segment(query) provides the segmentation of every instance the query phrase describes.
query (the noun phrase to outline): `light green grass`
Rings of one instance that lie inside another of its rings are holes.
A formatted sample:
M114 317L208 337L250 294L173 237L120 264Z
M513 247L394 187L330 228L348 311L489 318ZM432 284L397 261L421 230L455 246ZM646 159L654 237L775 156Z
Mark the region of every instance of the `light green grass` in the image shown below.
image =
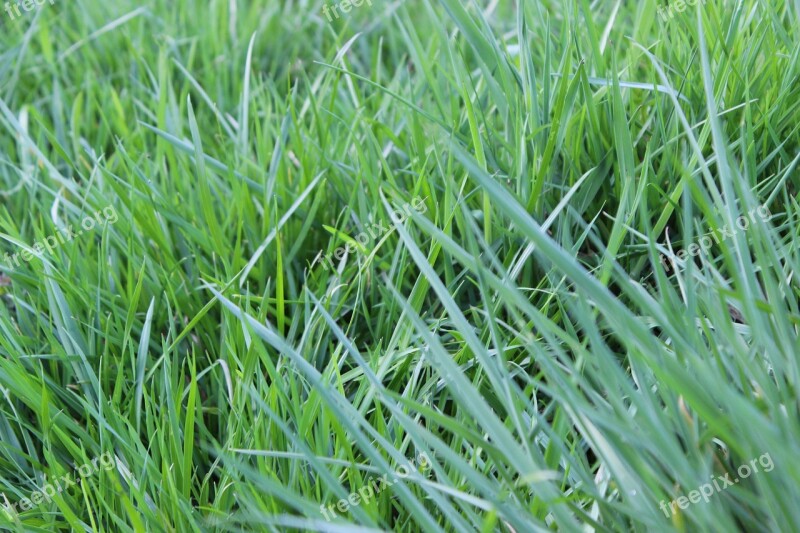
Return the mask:
M0 491L17 503L46 482L110 451L118 465L19 515L0 512L0 527L13 531L639 531L796 531L800 526L800 409L797 164L800 159L800 2L775 0L706 2L662 23L654 1L594 3L584 0L478 3L455 0L418 0L361 6L329 25L318 1L100 2L56 0L13 22L0 11L0 255L17 252L111 204L120 218L18 267L0 264ZM775 465L666 518L658 502L674 500L766 453ZM432 463L329 522L321 510L425 453ZM762 204L773 214L670 271L661 262ZM425 211L401 222L390 213L416 197L424 198ZM350 240L377 223L387 230L356 252ZM314 261L350 243L351 251L331 271Z

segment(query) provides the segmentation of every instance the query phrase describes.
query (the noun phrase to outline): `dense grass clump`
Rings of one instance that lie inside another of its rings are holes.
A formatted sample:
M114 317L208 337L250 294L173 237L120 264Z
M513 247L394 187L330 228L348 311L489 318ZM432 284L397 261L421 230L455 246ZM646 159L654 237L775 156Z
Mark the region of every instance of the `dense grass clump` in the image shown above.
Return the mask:
M797 531L800 527L800 316L799 301L800 3L788 0L697 2L683 9L649 0L639 2L418 0L395 1L243 0L112 2L58 0L0 11L0 528L11 531L649 531Z

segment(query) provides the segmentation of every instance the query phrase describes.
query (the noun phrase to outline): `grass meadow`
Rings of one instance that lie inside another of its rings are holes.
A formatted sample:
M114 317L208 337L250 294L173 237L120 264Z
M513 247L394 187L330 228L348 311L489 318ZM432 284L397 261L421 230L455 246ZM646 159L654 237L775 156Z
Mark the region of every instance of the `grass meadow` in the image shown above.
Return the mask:
M800 0L639 1L541 0L144 0L24 0L0 5L0 530L18 532L167 532L322 531L335 532L792 532L800 530L800 281L800 203Z

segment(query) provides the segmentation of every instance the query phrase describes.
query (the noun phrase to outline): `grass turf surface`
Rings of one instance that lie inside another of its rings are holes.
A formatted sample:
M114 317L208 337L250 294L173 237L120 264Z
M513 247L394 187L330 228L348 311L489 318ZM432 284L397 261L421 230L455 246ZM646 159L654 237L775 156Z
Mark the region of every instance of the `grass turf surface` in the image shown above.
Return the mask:
M786 0L705 2L660 19L655 1L467 2L444 0L363 3L329 22L319 1L101 2L58 0L0 21L0 256L0 389L0 527L13 531L578 531L796 531L800 525L800 408L797 167L800 144L800 3ZM48 483L70 473L80 482L43 501L24 502ZM113 468L74 473L105 454L114 456ZM53 243L89 217L94 228ZM319 263L329 253L336 270Z

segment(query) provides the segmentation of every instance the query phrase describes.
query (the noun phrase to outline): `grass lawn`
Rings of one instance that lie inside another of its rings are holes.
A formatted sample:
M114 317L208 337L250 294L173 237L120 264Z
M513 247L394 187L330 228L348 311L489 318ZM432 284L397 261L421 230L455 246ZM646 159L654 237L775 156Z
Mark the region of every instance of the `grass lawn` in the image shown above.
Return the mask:
M26 532L387 531L410 532L794 532L800 530L800 248L800 0L608 0L144 0L20 0L0 7L0 530Z

